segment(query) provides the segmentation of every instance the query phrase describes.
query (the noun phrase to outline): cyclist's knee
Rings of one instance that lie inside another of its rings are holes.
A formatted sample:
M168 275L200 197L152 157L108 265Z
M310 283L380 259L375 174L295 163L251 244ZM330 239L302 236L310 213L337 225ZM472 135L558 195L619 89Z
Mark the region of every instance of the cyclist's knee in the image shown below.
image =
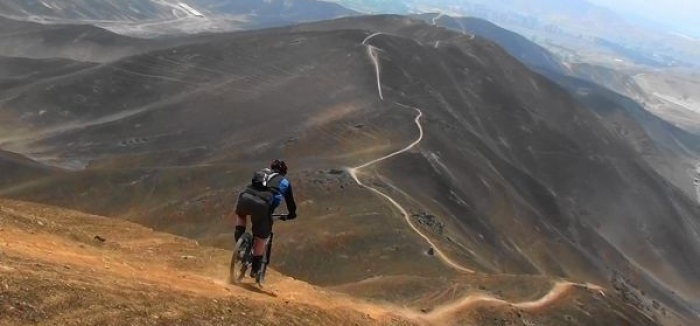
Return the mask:
M267 242L267 238L255 237L253 247L253 252L254 256L260 256L264 254L265 248Z
M269 238L270 234L271 234L271 230L269 230L262 228L256 228L255 225L253 231L253 235L255 238L259 238L264 240L268 238Z

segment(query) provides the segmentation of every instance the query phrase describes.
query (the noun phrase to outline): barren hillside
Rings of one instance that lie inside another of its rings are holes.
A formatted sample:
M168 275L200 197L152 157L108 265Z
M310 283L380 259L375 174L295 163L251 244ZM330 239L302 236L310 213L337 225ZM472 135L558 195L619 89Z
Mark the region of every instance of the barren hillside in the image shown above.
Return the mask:
M0 324L5 325L47 325L60 324L83 325L120 325L124 323L143 325L310 325L328 324L347 325L452 325L475 322L481 325L497 325L534 322L538 324L557 325L566 320L615 321L615 325L652 325L649 321L609 299L606 291L559 283L550 283L543 279L530 279L528 283L537 284L540 290L532 293L512 293L510 298L487 292L486 287L504 286L504 282L524 282L526 278L480 276L467 279L443 290L441 295L417 307L389 303L388 298L361 299L318 287L272 272L264 289L253 286L251 281L238 285L227 285L225 274L230 252L202 246L195 241L159 233L135 224L51 207L14 201L1 200L0 205L0 295ZM389 293L383 285L375 286L369 281L362 283L363 293ZM443 282L423 279L422 284L433 284L435 289L446 286ZM469 289L468 282L483 284L478 289ZM614 308L620 315L604 312ZM409 283L397 284L404 289Z
M0 190L0 196L70 208L126 220L226 250L231 248L231 209L241 188L250 180L250 172L277 157L287 160L299 207L299 221L275 225L280 234L273 267L287 275L387 305L405 304L431 322L455 321L530 322L541 325L638 324L675 324L697 319L700 264L700 208L656 172L626 139L607 126L601 117L559 85L529 69L491 41L400 15L349 18L287 28L215 35L135 55L62 76L43 79L0 92L0 118L7 127L2 149L19 152L46 163L71 169ZM391 293L378 293L382 288L395 288Z

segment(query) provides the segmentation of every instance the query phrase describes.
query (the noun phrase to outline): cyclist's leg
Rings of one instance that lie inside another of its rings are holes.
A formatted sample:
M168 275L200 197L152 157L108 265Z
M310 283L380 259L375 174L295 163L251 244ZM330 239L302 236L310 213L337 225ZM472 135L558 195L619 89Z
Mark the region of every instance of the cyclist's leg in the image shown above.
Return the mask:
M234 238L237 243L241 236L245 233L247 226L247 215L237 215L237 222L236 224Z
M253 234L255 238L254 240L253 253L252 269L255 274L259 271L265 251L265 246L267 239L270 235L272 230L272 218L270 206L266 204L264 206L260 206L251 216L253 227Z
M244 193L240 193L236 206L235 211L237 218L234 237L237 243L239 239L245 232L247 227L247 216L251 214L257 203L252 195Z

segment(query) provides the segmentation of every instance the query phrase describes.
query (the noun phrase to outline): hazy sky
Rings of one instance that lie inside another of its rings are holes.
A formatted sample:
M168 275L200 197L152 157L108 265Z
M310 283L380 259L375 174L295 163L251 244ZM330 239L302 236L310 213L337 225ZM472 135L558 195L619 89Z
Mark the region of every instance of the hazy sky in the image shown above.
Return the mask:
M658 1L654 0L589 0L587 1L603 6L622 11L633 13L669 25L682 28L688 31L692 31L696 34L700 34L700 0L662 0Z

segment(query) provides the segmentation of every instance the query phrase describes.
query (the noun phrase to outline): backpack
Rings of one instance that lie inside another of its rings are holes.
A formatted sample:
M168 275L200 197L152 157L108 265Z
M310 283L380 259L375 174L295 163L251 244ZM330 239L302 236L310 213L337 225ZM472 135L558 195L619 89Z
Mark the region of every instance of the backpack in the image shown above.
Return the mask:
M265 168L254 173L252 179L252 185L257 189L262 190L266 190L271 191L277 193L280 191L280 184L282 179L282 175L278 173L274 172L270 168Z

